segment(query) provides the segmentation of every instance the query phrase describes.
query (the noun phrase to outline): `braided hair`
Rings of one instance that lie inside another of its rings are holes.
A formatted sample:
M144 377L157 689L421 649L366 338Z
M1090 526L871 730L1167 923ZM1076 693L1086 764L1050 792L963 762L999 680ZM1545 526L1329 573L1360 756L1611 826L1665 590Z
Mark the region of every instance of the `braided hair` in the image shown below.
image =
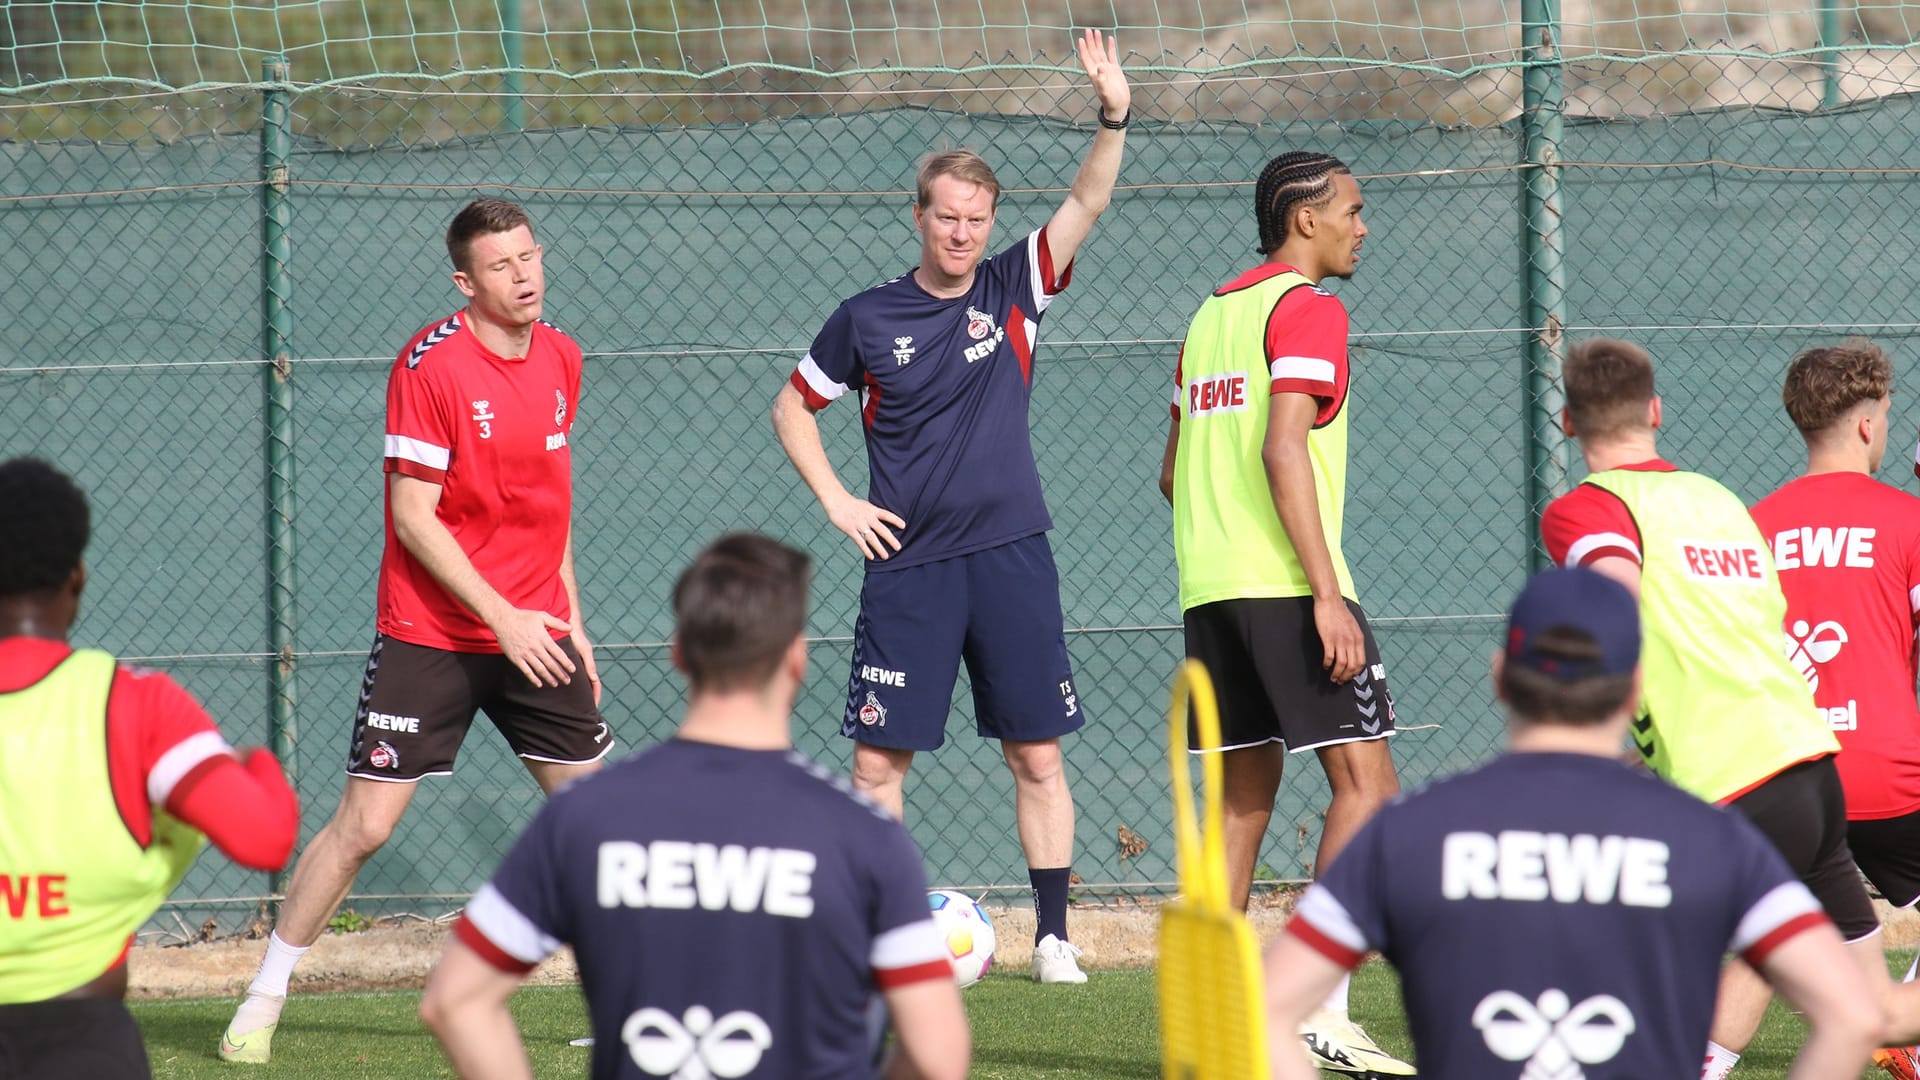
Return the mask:
M1299 206L1323 207L1333 196L1332 176L1339 174L1350 174L1350 169L1338 159L1327 154L1303 151L1292 151L1278 156L1268 163L1259 178L1255 192L1255 208L1259 237L1258 252L1269 254L1278 249L1287 238L1293 213Z
M23 456L0 464L0 599L53 592L59 588L79 565L89 536L90 514L84 494L70 478L42 460Z

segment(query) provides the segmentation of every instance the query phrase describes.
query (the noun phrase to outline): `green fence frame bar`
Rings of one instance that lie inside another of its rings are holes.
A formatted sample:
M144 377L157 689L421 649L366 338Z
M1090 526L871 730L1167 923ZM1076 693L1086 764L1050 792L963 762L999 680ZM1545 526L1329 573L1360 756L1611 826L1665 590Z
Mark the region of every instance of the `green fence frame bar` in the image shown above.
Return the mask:
M1822 108L1833 108L1840 104L1838 48L1841 36L1840 0L1820 0L1818 24L1819 43L1823 50L1821 54L1822 80Z
M522 16L520 0L497 0L502 30L502 42L506 69L503 84L504 126L509 131L524 131L524 104L521 69L524 65L522 31Z
M263 60L263 102L261 135L262 265L262 332L265 472L266 622L268 646L269 746L285 763L294 737L295 695L294 455L291 351L289 161L291 146L290 65L284 56ZM272 875L272 892L284 892L281 871Z
M1548 563L1539 539L1539 520L1548 502L1567 489L1569 467L1566 441L1558 426L1563 400L1559 379L1564 348L1565 304L1564 221L1559 150L1563 121L1563 71L1558 39L1559 0L1522 0L1522 44L1525 57L1522 122L1524 160L1528 168L1522 170L1522 271L1526 410L1528 518L1527 546L1532 571Z

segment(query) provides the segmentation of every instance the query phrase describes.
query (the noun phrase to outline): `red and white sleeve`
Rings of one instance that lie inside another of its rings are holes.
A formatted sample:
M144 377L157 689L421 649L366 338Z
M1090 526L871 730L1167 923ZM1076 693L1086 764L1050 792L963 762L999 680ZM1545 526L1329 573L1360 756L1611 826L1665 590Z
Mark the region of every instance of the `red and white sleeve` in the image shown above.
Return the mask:
M1344 307L1336 298L1316 288L1299 287L1286 294L1270 314L1265 339L1272 393L1300 393L1314 398L1322 405L1315 424L1324 423L1338 411L1347 377L1349 321Z
M491 882L478 890L454 926L454 935L494 968L509 974L519 975L530 971L559 948L561 942L538 927L500 893Z
M1302 895L1296 906L1294 916L1287 925L1286 932L1297 938L1333 963L1349 970L1356 968L1363 962L1371 947L1356 922L1332 892L1318 885L1311 885Z
M1793 881L1783 883L1766 894L1748 910L1737 927L1730 949L1756 969L1760 968L1772 951L1801 932L1831 922L1819 902L1801 882Z
M1549 504L1541 519L1542 540L1549 555L1556 564L1566 567L1586 566L1606 557L1626 558L1639 566L1642 562L1639 530L1630 511L1616 495L1593 485L1583 484Z
M929 918L901 926L877 935L871 948L870 961L876 985L885 990L936 979L953 979L953 971L946 947L936 924Z
M388 382L384 455L386 471L441 485L450 466L456 428L447 394L435 373L440 369L425 366L411 367L402 362L395 365Z

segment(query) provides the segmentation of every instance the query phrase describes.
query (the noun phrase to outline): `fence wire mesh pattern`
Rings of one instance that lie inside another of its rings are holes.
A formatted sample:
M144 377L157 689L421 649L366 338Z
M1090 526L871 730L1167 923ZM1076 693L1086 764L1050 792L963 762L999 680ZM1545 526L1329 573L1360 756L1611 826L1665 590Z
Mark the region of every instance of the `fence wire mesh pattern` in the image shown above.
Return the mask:
M1155 487L1177 342L1202 296L1255 260L1250 187L1264 161L1290 147L1336 153L1360 174L1371 232L1359 275L1334 287L1353 314L1352 478L1346 547L1400 707L1396 762L1408 785L1486 758L1500 739L1484 673L1506 603L1533 562L1538 505L1580 474L1552 425L1562 333L1632 336L1659 357L1667 455L1755 499L1794 473L1799 446L1777 403L1779 378L1794 350L1851 332L1904 340L1916 329L1916 147L1920 4L1626 3L1460 2L764 4L329 0L325 3L14 3L0 17L0 232L15 278L0 294L0 450L49 456L88 488L98 517L80 639L172 672L205 701L233 741L284 745L311 838L335 804L370 631L381 524L380 452L386 367L409 334L457 308L440 240L448 218L474 194L505 194L528 205L547 251L548 314L589 352L574 448L582 600L606 676L608 721L628 749L665 737L683 700L666 648L672 577L700 546L724 529L760 528L815 553L813 672L795 722L801 748L835 765L860 562L788 468L766 420L772 397L838 300L911 268L917 243L907 209L914 159L932 146L979 147L1000 170L999 244L1042 223L1059 202L1092 135L1092 100L1072 62L1070 30L1096 16L1117 31L1136 91L1121 186L1047 320L1035 376L1033 439L1054 518L1070 649L1091 725L1066 745L1079 811L1076 868L1087 883L1150 891L1172 880L1163 729L1167 683L1182 649L1168 512ZM470 738L454 780L424 783L406 825L358 879L361 910L458 901L483 880L540 797L500 738ZM1009 779L993 744L977 739L963 675L943 751L916 760L908 816L936 881L969 887L1023 883ZM1265 877L1308 876L1326 792L1316 766L1296 758L1277 806ZM268 878L207 858L177 894L173 921L239 910L271 892ZM851 489L865 489L857 408L823 413L826 445Z

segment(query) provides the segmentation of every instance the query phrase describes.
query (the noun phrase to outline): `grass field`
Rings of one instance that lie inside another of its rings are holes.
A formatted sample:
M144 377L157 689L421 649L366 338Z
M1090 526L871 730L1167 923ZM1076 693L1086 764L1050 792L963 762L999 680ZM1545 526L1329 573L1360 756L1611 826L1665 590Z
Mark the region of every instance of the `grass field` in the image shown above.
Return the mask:
M418 992L299 994L290 1004L275 1041L275 1062L264 1068L242 1068L217 1061L213 1050L235 1003L232 999L187 999L134 1002L131 1006L145 1033L156 1077L163 1080L259 1078L263 1080L349 1080L451 1076L435 1044L415 1020ZM1086 987L1040 987L1018 972L997 972L964 993L975 1041L974 1076L986 1080L1144 1080L1158 1075L1157 1025L1152 971L1095 971ZM583 1075L588 1053L567 1041L587 1033L585 1016L578 990L570 987L528 987L516 997L514 1010L539 1077ZM1397 980L1386 965L1373 961L1356 974L1352 994L1353 1013L1386 1050L1406 1055L1412 1050L1399 1008ZM1784 1076L1803 1029L1800 1021L1776 1003L1736 1074L1742 1080L1775 1080ZM1889 958L1903 973L1911 955Z

